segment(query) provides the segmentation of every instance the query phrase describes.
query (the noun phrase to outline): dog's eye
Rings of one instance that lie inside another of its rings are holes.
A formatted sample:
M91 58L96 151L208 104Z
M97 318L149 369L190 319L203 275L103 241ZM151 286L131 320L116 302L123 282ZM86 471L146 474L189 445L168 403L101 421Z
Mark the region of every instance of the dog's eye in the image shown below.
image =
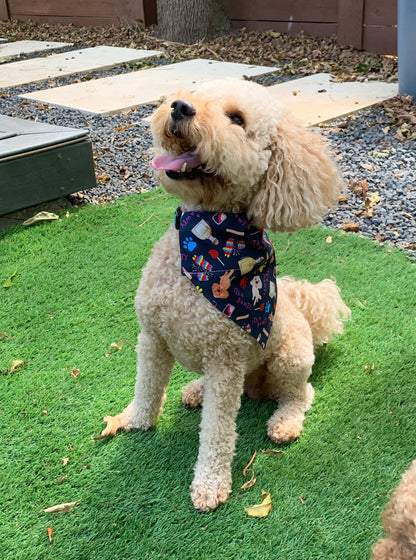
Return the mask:
M232 123L236 124L236 125L244 127L245 123L243 118L241 114L237 112L232 112L227 114L228 118L230 119Z

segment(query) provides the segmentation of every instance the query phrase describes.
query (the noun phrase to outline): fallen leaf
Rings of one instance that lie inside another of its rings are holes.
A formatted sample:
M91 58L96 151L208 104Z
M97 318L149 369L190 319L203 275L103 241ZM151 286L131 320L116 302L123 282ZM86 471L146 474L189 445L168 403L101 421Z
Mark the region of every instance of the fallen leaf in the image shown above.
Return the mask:
M53 531L53 528L49 527L47 527L47 532L50 543L52 543L53 536L52 538Z
M68 456L67 458L63 458L61 459L63 466L66 466L68 464L69 460Z
M110 178L107 174L103 173L104 174L97 174L96 172L96 179L105 183L106 182L110 180Z
M339 195L338 198L338 203L348 203L348 198L344 195Z
M330 244L334 241L333 240L332 236L328 236L326 239L326 243Z
M12 286L13 285L13 281L15 277L17 274L17 269L16 269L3 284L3 288L8 288Z
M354 179L350 179L348 185L348 189L358 196L366 196L368 191L368 183L367 179L364 179L360 181L358 181Z
M358 224L352 223L345 223L343 226L343 230L346 231L352 232L356 232L360 231L360 228Z
M23 225L28 226L29 226L36 223L47 221L51 221L58 220L59 216L53 213L44 211L41 211L36 214L23 222Z
M285 453L281 450L267 449L268 450L263 450L262 453L266 455L279 455Z
M117 343L111 343L111 348L113 348L117 350L121 350L123 347L123 340L121 340Z
M364 163L360 163L361 167L373 173L374 173L376 169L373 165Z
M67 513L71 511L79 502L80 501L74 501L76 502L72 502L59 504L43 510L46 513L52 513L56 514L61 513Z
M257 451L255 451L252 457L249 462L243 470L243 475L246 476L247 472L251 466L254 461L255 458L257 454Z
M255 472L251 469L248 469L252 472L252 476L250 480L244 483L241 487L242 490L245 490L251 487L256 483L256 479L254 473Z
M262 502L251 507L245 508L245 512L250 516L258 518L262 518L268 516L272 508L271 496L269 492L262 491L262 497L261 495Z
M25 360L17 359L19 360L14 360L12 361L12 365L10 371L12 373L14 373L19 370L23 366L26 361Z
M374 216L374 208L376 204L380 201L380 196L378 192L374 192L371 196L367 197L366 198L364 202L365 214L364 214L366 218L370 218Z
M74 369L72 370L71 371L71 375L73 378L77 378L80 373L80 369Z
M58 478L60 479L55 480L55 483L61 483L65 481L68 477L68 475L65 475L65 476Z

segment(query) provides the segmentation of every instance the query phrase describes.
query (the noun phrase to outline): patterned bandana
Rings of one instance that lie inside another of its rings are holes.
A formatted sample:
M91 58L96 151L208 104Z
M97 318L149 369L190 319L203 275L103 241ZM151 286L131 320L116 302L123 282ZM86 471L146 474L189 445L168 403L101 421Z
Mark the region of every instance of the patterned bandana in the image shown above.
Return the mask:
M275 258L274 249L266 233L251 226L245 214L200 211L184 212L177 208L175 224L179 232L181 252L181 271L214 306L256 339L264 349L266 345L273 321L277 296Z

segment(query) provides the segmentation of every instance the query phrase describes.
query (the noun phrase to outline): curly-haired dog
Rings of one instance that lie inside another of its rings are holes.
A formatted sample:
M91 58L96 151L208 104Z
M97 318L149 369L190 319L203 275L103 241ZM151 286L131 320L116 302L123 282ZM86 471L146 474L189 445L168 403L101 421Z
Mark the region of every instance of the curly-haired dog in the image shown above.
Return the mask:
M279 406L268 422L268 434L276 443L285 443L299 437L305 413L311 407L314 391L308 380L314 361L314 347L328 341L332 334L343 332L343 320L349 312L333 282L327 279L317 285L285 279L277 281L277 306L274 251L263 229L293 231L316 224L332 203L340 187L339 174L321 138L306 129L261 85L229 79L210 82L194 92L181 91L164 102L152 117L152 129L157 155L152 162L158 179L167 191L182 199L175 223L154 247L138 288L135 304L141 330L138 343L138 364L135 395L131 404L116 417L106 417L105 435L114 435L119 428L147 430L155 424L165 397L165 392L175 359L187 369L204 375L183 389L183 401L186 406L203 405L199 453L191 489L192 502L198 510L207 511L226 501L231 491L231 466L236 440L236 418L244 388L250 395L276 399ZM229 299L213 298L211 285L226 271L234 270ZM262 274L262 287L256 282L255 304L250 280Z
M416 459L403 476L399 485L393 495L383 514L383 521L386 537L374 545L372 560L414 560L416 557Z

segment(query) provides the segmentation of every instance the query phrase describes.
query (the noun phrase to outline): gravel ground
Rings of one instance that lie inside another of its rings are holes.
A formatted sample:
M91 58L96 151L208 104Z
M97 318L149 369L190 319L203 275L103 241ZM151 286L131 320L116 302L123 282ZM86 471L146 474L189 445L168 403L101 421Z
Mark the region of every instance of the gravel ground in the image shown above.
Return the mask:
M325 224L373 238L380 244L393 244L405 250L410 259L416 259L416 155L414 138L416 130L415 105L410 97L402 97L320 127L317 131L325 136L338 162L347 183L335 211L327 215L323 220ZM151 141L149 125L141 119L151 114L156 106L149 104L123 114L103 117L83 114L74 110L56 108L19 98L19 94L132 70L124 65L115 69L8 89L0 91L0 113L11 116L34 119L63 126L88 128L92 139L96 167L97 187L70 197L73 203L101 203L113 200L122 195L147 191L156 187L149 165ZM360 53L351 49L341 49L329 40L319 40L296 36L289 39L297 45L302 45L302 52L280 66L280 72L262 81L268 84L294 78L317 71L332 71L336 80L352 76L356 79L395 79L397 68L390 58ZM197 45L179 50L176 45L157 42L146 33L139 36L148 48L164 48L164 57L149 64L167 64L181 59L177 53L187 51L186 57L202 56L214 58L218 45ZM0 36L19 38L42 39L47 32L49 40L63 39L55 28L23 24L18 26L14 23L7 26L0 24ZM255 61L245 52L245 63L276 64L270 55L259 56L258 41L266 41L267 46L271 40L289 41L288 36L271 37L266 34L241 33L233 37L235 53L241 38L251 38L256 55ZM91 31L84 46L95 44L123 44L120 32L110 38L107 30L93 41ZM67 29L64 34L66 41L72 40L79 46L78 34L83 35L77 28L72 28L72 37ZM322 58L320 65L305 64L305 59L315 60L317 48ZM129 46L143 46L139 41L133 42L128 36ZM362 68L353 76L352 68ZM242 62L241 57L235 56L230 58ZM365 68L363 60L372 61ZM330 54L325 58L325 47ZM340 63L350 60L350 65ZM338 72L334 60L338 61Z

